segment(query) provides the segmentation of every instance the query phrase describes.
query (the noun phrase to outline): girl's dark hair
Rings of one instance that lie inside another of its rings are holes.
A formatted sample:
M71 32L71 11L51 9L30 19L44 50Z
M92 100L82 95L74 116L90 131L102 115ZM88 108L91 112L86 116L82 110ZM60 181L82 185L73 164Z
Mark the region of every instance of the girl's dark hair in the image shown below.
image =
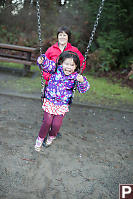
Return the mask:
M60 27L57 31L57 40L58 38L59 33L62 33L64 31L68 36L68 41L70 41L71 37L71 31L65 26Z
M57 65L61 65L64 61L66 58L73 58L73 60L77 67L76 67L75 71L79 72L80 70L80 61L78 56L77 53L70 51L65 51L61 53L57 62Z

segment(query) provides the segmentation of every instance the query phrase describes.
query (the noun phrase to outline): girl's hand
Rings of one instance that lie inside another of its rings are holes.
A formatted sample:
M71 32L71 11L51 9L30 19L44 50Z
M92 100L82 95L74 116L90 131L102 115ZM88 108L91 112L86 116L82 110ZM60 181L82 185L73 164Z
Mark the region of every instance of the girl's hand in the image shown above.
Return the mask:
M39 56L37 60L39 64L42 64L44 60L44 59L41 55L40 58Z
M78 81L81 83L84 81L83 76L79 74L78 73L77 80Z

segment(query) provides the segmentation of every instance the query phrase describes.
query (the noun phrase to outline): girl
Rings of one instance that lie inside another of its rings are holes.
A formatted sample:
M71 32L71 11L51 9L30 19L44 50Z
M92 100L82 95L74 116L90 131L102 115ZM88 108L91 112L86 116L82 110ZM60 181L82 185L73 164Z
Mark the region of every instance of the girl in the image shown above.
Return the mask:
M90 86L86 78L79 74L78 74L80 67L80 62L79 58L77 54L71 51L66 51L60 54L57 65L55 62L54 62L48 59L45 54L44 54L37 59L37 63L41 69L47 72L50 72L52 75L46 88L44 101L42 107L44 111L44 118L40 129L39 134L36 140L35 149L36 151L40 151L42 144L44 139L47 135L49 132L49 135L46 142L46 146L49 146L53 141L55 139L58 132L62 124L63 119L65 115L65 113L69 111L69 103L71 99L74 87L75 87L75 83L76 81L77 88L80 93L84 93L88 90Z

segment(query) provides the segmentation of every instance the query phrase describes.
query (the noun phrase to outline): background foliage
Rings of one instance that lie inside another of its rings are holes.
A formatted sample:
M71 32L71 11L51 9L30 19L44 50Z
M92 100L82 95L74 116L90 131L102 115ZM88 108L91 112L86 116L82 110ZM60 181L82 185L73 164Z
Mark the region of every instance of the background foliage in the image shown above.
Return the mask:
M111 0L109 1L105 1L103 12L101 17L99 23L93 43L91 49L89 53L88 66L91 60L94 71L113 71L111 70L130 71L133 67L133 24L133 0ZM41 14L41 25L42 31L43 49L44 51L52 44L56 41L56 32L58 27L64 25L68 26L72 32L72 38L71 43L76 46L84 53L88 44L89 39L96 17L101 0L76 0L66 0L64 6L61 5L59 0L52 0L46 1L40 0ZM27 46L37 47L38 45L37 27L36 6L36 0L0 0L0 42L3 43L15 44Z

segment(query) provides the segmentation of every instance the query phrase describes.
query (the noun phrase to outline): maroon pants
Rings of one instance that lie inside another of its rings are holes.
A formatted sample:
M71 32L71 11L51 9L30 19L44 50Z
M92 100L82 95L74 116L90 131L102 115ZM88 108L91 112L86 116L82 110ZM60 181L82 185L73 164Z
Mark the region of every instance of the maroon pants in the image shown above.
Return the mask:
M44 111L44 116L43 120L39 133L39 137L41 138L45 138L49 132L49 136L57 136L57 134L59 131L60 127L61 127L64 116L65 115L52 115Z

